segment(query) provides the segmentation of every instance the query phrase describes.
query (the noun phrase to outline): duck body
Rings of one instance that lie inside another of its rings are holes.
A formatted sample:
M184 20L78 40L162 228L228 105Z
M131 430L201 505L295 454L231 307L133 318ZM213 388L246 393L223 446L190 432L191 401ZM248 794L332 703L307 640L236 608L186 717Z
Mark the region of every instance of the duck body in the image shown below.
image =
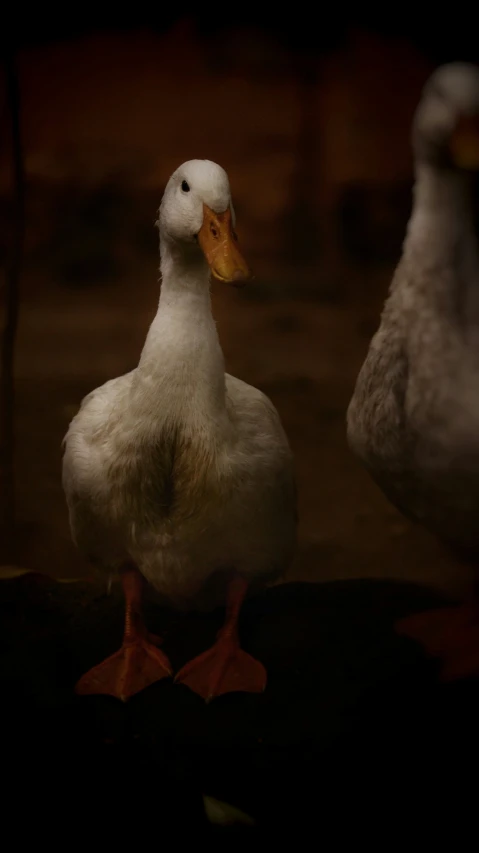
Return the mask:
M221 644L220 666L216 658L204 684L188 684L206 697L235 688L256 691L265 679L261 667L248 679L252 664L238 647L236 625L240 604L249 586L278 578L290 564L296 543L296 494L292 455L276 409L264 393L225 373L223 356L211 310L210 271L221 282L234 282L250 274L237 246L227 173L211 161L189 161L174 173L165 191L159 217L162 283L158 311L150 327L137 369L110 381L86 397L64 438L63 479L73 539L84 555L106 573L120 572L127 602L126 626L130 625L132 612L140 625L141 577L172 606L179 609L204 608L227 602L226 640ZM118 657L80 684L81 692L109 692L123 699L170 671L166 659L160 660L146 638L142 627L132 633L137 655L146 653L165 669L163 675L153 667L145 682L125 659L125 641ZM218 687L229 654L238 665L235 677Z
M479 316L479 265L476 242L471 225L468 188L463 176L454 173L436 174L424 167L418 171L415 207L405 244L403 257L396 271L381 319L380 327L373 339L357 380L347 417L349 444L390 500L408 517L420 523L458 549L479 552Z
M214 341L205 354L205 330L187 310L181 322L185 340L175 338L175 328L168 327L169 312L160 310L146 345L154 349L155 368L137 370L109 382L88 396L70 427L66 442L63 476L74 540L83 553L95 564L111 573L131 559L154 589L174 607L192 607L210 577L221 570L234 569L249 581L273 580L282 574L291 560L296 541L295 488L291 453L275 408L263 393L224 373L223 361L213 321L208 331ZM176 366L181 358L182 377L176 378Z

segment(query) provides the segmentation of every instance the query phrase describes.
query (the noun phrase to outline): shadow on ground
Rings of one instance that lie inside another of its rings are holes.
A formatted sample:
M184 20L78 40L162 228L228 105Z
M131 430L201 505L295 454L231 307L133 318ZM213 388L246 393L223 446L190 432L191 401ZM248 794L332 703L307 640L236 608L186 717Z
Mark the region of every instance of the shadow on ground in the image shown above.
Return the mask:
M264 695L230 694L206 704L186 688L166 680L151 686L124 705L110 697L74 697L74 683L84 671L117 648L122 635L122 601L116 588L109 596L93 582L62 583L32 573L0 584L3 771L10 788L3 807L13 824L35 837L36 821L51 821L51 834L61 839L64 826L74 827L75 837L126 841L129 832L136 842L174 830L176 843L190 833L222 838L239 832L268 839L291 832L297 839L314 831L320 840L379 836L385 841L403 831L436 831L446 818L452 821L456 806L464 810L469 778L478 754L477 719L479 708L478 683L473 681L446 688L438 683L436 663L426 660L415 645L393 633L395 618L435 605L439 598L417 587L381 581L350 581L326 584L291 583L273 588L246 603L241 626L243 646L267 665L269 680ZM148 603L147 625L164 636L164 647L175 669L212 643L223 613L176 615ZM239 808L256 821L256 827L213 828L206 820L202 797L204 793Z

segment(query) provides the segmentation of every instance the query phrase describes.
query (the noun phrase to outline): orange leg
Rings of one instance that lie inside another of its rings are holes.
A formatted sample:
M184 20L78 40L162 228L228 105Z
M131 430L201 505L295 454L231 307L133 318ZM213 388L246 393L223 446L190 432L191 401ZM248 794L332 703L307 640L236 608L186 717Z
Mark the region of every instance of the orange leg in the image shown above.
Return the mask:
M441 662L440 680L447 682L470 677L479 677L479 596L471 602L457 607L451 606L412 615L396 623L396 632L417 641L431 657L437 657Z
M148 633L142 615L141 606L143 579L136 567L129 566L122 570L121 577L125 600L125 624L123 642L120 650L87 672L77 683L75 690L78 695L97 694L108 694L124 701L151 684L172 674L168 657L153 644L161 640Z
M216 643L208 650L185 665L177 675L175 681L184 684L208 701L215 697L225 693L239 691L261 693L265 688L267 678L264 666L240 648L238 632L238 617L249 583L236 576L229 584L225 623L217 637Z

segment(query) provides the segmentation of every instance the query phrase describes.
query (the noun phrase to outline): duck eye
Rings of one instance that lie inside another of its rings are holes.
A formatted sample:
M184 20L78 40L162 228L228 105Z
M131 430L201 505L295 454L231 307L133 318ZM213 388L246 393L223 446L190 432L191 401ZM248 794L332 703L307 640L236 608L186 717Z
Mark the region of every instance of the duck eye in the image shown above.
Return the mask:
M188 192L190 191L190 187L187 181L183 180L181 186L182 191L184 192Z

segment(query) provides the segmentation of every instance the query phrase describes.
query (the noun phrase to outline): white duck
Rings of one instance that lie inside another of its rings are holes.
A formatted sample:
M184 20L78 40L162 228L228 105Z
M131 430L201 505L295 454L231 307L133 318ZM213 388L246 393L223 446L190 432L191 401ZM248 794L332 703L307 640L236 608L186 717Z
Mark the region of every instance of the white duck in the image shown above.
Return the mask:
M479 260L471 193L474 170L479 169L479 68L457 63L440 67L428 81L415 116L413 135L416 175L413 209L400 263L397 267L379 326L362 367L348 411L348 437L351 447L392 502L407 516L425 526L459 551L471 553L479 565ZM423 641L428 649L443 658L443 677L448 679L479 672L479 598L473 605L420 614L400 623L399 630Z
M227 603L226 622L213 647L185 666L175 678L206 698L234 690L261 692L266 684L264 666L240 649L237 630L238 614L249 584L279 577L291 562L296 540L296 499L292 455L276 409L262 392L227 374L210 303L210 271L216 280L239 285L251 275L238 247L228 176L221 167L207 160L191 160L176 170L167 185L159 211L162 286L158 310L149 330L137 369L110 381L86 396L64 439L63 479L73 539L85 556L108 572L120 571L126 603L125 630L122 649L79 679L77 693L108 693L125 700L149 684L171 674L170 663L147 632L141 614L142 583L145 578L173 607L192 608L212 576L228 579L223 588Z

